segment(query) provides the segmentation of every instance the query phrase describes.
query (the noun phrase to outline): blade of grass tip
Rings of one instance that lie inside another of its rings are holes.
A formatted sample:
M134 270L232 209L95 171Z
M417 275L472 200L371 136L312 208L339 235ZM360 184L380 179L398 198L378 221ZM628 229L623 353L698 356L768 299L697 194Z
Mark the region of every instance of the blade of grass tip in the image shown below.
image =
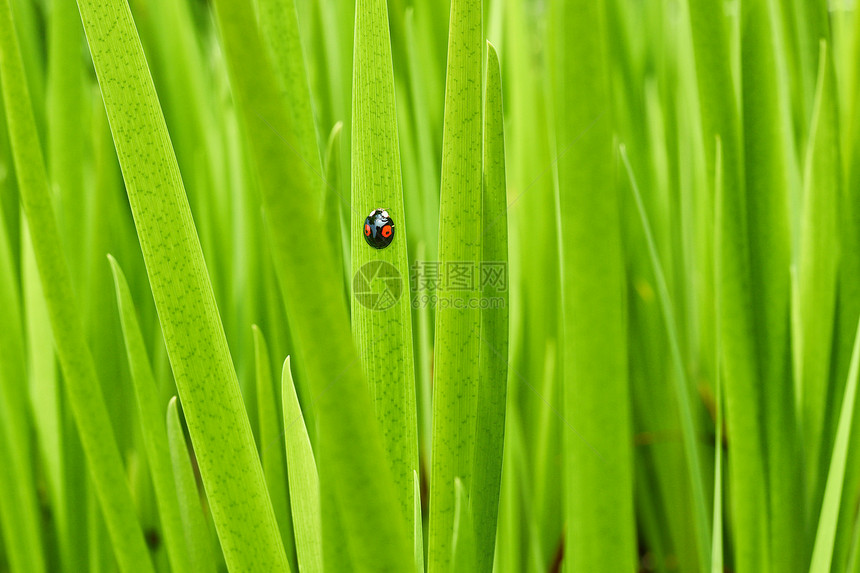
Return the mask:
M418 468L417 433L411 303L406 239L407 233L403 194L387 4L384 0L357 0L353 82L352 139L352 206L358 212L351 217L350 234L353 283L352 316L353 332L373 399L389 462L395 479L396 495L407 523L413 519L413 471ZM390 245L383 249L372 248L363 237L373 226L365 228L364 218L377 208L385 209L393 221Z
M213 516L228 567L238 570L285 570L289 569L242 397L181 177L149 70L128 5L122 0L82 0L78 3L123 175L163 335ZM228 460L222 455L225 451L232 453Z
M714 176L715 136L720 136L722 157L721 222L717 284L720 294L720 330L727 426L732 445L733 457L729 469L736 568L741 571L766 571L769 544L766 503L764 434L754 324L749 312L751 307L749 244L744 189L744 177L737 96L731 67L732 53L728 21L721 6L708 0L690 0L689 7L703 134L709 178Z
M478 0L452 0L451 5L443 137L439 232L439 263L444 274L458 268L471 274L471 279L462 284L439 284L437 291L437 302L434 356L432 462L431 475L429 552L429 572L436 573L449 570L452 553L450 543L456 504L454 482L459 477L468 491L472 481L477 396L481 364L474 358L480 354L480 310L469 304L481 296L475 277L481 260L482 196L482 2Z
M613 163L612 114L607 108L611 99L610 76L606 43L606 7L604 1L578 0L556 4L555 23L558 27L557 110L557 139L559 148L574 141L558 162L563 288L563 397L565 486L564 499L566 571L573 573L599 571L635 571L635 536L630 399L629 390L625 278L621 240L619 203ZM569 104L575 96L577 105Z
M172 397L168 404L166 418L167 433L173 476L178 503L178 508L182 521L183 529L192 571L198 571L202 573L212 573L216 572L215 555L216 549L211 542L209 531L201 503L201 499L181 422L179 416L176 397Z
M744 311L753 321L756 340L750 350L756 353L758 366L757 384L763 409L765 452L770 549L769 559L774 571L792 571L809 556L803 538L806 529L805 512L798 512L797 502L803 495L793 380L791 376L790 319L790 292L791 236L789 206L790 176L792 159L782 113L787 108L788 90L779 72L781 55L777 52L774 38L776 19L771 0L751 0L741 5L741 81L743 109L743 143L745 167L745 207L748 218L751 306Z
M0 330L0 519L4 541L9 555L9 563L12 571L46 571L40 522L41 518L37 496L28 416L29 410L26 389L26 364L23 327L20 301L4 217L0 208L0 308L4 309L4 326Z
M268 347L262 332L257 326L252 325L255 353L259 431L259 441L263 468L276 517L280 527L281 535L288 558L295 553L292 522L290 515L285 456L281 429L282 425L277 406L278 402L272 374Z
M167 430L163 422L162 406L159 402L158 387L151 368L146 348L137 318L135 306L124 274L116 260L108 255L115 285L117 302L136 401L145 450L148 461L171 568L176 571L192 570L177 501L176 485L171 467Z
M706 572L711 533L709 528L704 487L704 478L693 418L693 407L690 393L691 387L681 353L676 321L673 307L659 255L640 191L624 145L620 145L620 154L629 178L631 187L646 239L648 250L656 281L664 323L669 341L672 362L675 370L674 380L689 482L693 496L693 510L700 569Z
M820 46L819 69L806 157L799 270L801 341L801 381L804 446L808 455L807 481L809 488L808 507L816 507L823 492L826 467L826 451L832 440L831 412L834 390L831 383L831 362L839 262L839 213L841 175L835 78L827 43L822 39Z
M723 445L723 403L722 358L719 331L720 310L719 306L721 298L718 290L715 299L715 384L716 406L715 427L716 425L715 452L713 519L711 553L711 573L724 573L723 518L723 497L722 493L723 485L722 455ZM715 220L714 229L716 250L714 258L714 270L715 276L719 276L719 267L720 261L719 248L721 244L723 175L722 146L719 136L717 135L715 149L715 183L714 188Z
M282 405L283 409L287 464L299 569L303 573L317 573L323 571L322 539L322 530L320 518L320 487L317 467L294 386L288 357L284 364L282 374Z
M451 562L451 572L456 573L469 573L477 571L476 544L469 497L466 487L460 479L455 478L455 510L453 524L453 532L451 546L452 553Z
M424 561L423 538L423 523L420 486L420 480L417 469L413 473L413 494L414 506L413 529L415 568L415 573L424 573L425 568Z
M96 374L95 366L87 344L59 234L51 200L47 176L8 0L0 3L0 73L8 127L23 206L29 225L35 255L50 317L54 341L64 373L67 393L87 457L90 472L113 543L113 547L122 571L152 571L152 566L135 511L129 485Z
M405 571L412 566L412 548L397 500L374 411L349 328L349 319L337 268L324 241L308 241L304 225L283 225L298 213L319 213L319 173L297 156L291 117L284 109L285 102L272 65L262 45L252 4L215 0L215 8L234 98L250 147L250 154L258 177L275 268L294 339L302 341L300 352L314 406L324 521L339 520L345 535L330 540L326 546L347 543L355 569ZM336 379L332 379L331 364L343 365ZM324 534L335 533L338 527L323 527Z
M860 371L860 323L858 329L853 350L851 364L842 404L824 496L811 560L810 573L825 573L831 570L831 563L838 520L846 466L857 387L858 375Z
M489 304L481 310L480 376L479 381L473 467L473 479L469 496L474 525L477 571L489 572L493 571L504 441L505 411L508 375L508 317L507 265L508 257L507 232L507 204L501 73L498 57L493 46L487 42L487 63L484 123L483 235L482 239L483 257L480 276L483 301ZM503 273L490 279L484 274L493 270Z
M343 201L339 193L341 186L341 150L343 123L338 121L333 128L329 137L325 157L325 177L326 185L324 201L322 211L323 225L326 235L329 240L336 267L343 269L344 277L345 295L348 296L349 288L349 267L344 263L345 255L349 248L346 242L349 238L344 236Z

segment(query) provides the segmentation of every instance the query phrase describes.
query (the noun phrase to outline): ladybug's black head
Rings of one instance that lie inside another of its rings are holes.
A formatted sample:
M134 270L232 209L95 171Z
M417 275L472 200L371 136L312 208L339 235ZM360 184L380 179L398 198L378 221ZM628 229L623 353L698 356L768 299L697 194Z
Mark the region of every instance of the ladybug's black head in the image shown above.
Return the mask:
M386 209L376 209L365 219L363 232L366 242L371 246L377 249L382 249L390 245L394 237L395 227L394 223Z

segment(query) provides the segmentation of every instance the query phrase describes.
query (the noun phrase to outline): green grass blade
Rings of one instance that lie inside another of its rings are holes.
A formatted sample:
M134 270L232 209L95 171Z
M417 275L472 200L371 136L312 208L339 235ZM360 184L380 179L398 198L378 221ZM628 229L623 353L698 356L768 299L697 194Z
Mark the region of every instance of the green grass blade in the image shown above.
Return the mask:
M342 167L341 154L343 123L338 121L333 128L329 137L325 157L325 172L327 185L325 191L322 216L336 266L343 270L346 288L349 292L349 269L344 261L345 255L350 249L346 242L349 238L344 231L343 213L344 209L343 201L339 193L341 186L341 173Z
M171 465L167 431L163 421L163 407L160 403L158 389L151 367L137 317L136 310L126 279L116 260L108 255L115 284L117 301L136 400L143 439L156 497L171 567L175 571L190 570L191 564L178 506L176 488Z
M214 558L215 550L211 542L206 520L201 505L201 499L191 462L185 437L179 416L176 397L174 397L168 402L166 424L175 490L177 494L179 513L182 519L184 535L187 545L192 571L204 573L213 573L216 569Z
M858 377L860 373L860 324L858 324L849 375L846 384L830 466L815 541L810 569L810 573L826 573L831 570L831 564L842 493L856 397Z
M429 572L438 573L449 570L451 555L451 535L456 505L454 479L461 478L468 492L471 486L477 394L480 374L478 357L480 352L480 310L469 307L469 299L478 300L480 293L477 284L466 283L460 291L457 285L442 284L437 291L437 302L434 361L432 460L430 505ZM481 260L482 172L482 3L476 0L452 0L444 118L439 235L439 261L443 270L461 265L474 274Z
M808 463L807 478L811 501L817 505L823 489L826 467L825 456L832 439L831 408L827 403L832 402L831 375L831 360L839 261L839 216L841 168L840 164L836 85L828 45L822 40L819 62L819 69L805 166L802 227L799 260L799 305L801 336L799 341L801 398L804 442Z
M282 401L288 474L299 568L302 573L321 573L323 569L322 540L322 530L320 518L320 487L317 467L294 386L288 357L284 363L282 375Z
M102 4L91 0L80 0L79 7L110 124L166 346L218 533L228 566L235 569L288 570L288 565L270 500L224 332L175 157L130 10L122 0ZM246 468L240 475L233 471L236 466ZM223 457L223 451L231 452L230 460Z
M567 149L558 162L562 244L564 349L563 361L565 497L565 570L572 573L600 571L634 571L635 548L629 391L625 278L621 246L619 200L614 175L609 64L607 60L606 3L602 1L580 0L559 3L554 17L559 45L556 100L558 152Z
M60 237L51 201L47 176L8 0L4 0L0 6L0 71L7 121L23 205L30 227L34 251L47 304L56 346L65 377L67 392L86 454L90 471L120 566L125 571L151 572L152 567L134 507L127 479L96 374L95 366L85 339L82 321L78 313L69 270L63 254Z
M687 466L688 478L693 495L694 526L696 530L697 550L701 571L707 571L707 556L711 534L708 521L702 467L696 438L690 392L691 387L681 353L676 319L665 276L640 191L623 143L620 148L621 157L629 178L635 201L646 239L648 250L656 281L664 323L669 340L673 366L675 370L675 393L680 416L681 430Z
M477 571L476 550L476 543L469 496L466 487L460 479L455 478L455 510L453 524L451 568L452 573L469 573Z
M258 176L274 262L293 335L302 342L299 349L313 400L318 432L318 455L324 519L337 519L328 511L337 509L355 569L405 571L412 565L412 547L399 507L366 383L352 339L339 270L323 241L308 241L304 225L283 225L298 213L319 213L319 174L297 157L293 126L272 67L265 54L250 4L216 0L215 7L235 100L250 143L250 153ZM332 377L332 364L340 365ZM342 537L330 543L344 542Z
M414 547L415 573L424 573L425 567L424 561L423 538L423 522L421 502L420 480L417 470L413 472L413 498L414 502L413 533Z
M278 401L271 370L271 365L268 348L266 341L260 329L254 324L253 331L255 352L259 430L259 440L262 464L274 510L280 527L281 535L288 558L295 552L292 522L290 515L286 462L281 429L284 425L278 412Z
M719 308L716 308L715 341L715 385L716 404L715 427L715 453L713 519L711 551L711 573L724 573L723 508L723 461L724 417L722 367L722 358L719 331ZM714 226L715 238L715 245L721 245L722 213L723 174L722 147L721 141L717 136L715 150L716 154L714 172L715 222ZM719 276L719 252L715 252L714 267L715 276ZM720 297L718 292L715 301L715 306L719 306Z
M413 471L418 469L416 402L413 357L412 320L406 238L407 232L403 195L387 5L384 0L359 0L357 4L353 82L352 140L352 208L358 212L352 214L349 227L354 295L352 299L352 318L353 332L368 382L394 477L397 496L407 523L413 519ZM394 222L393 242L385 249L374 249L363 238L364 218L378 207L387 210ZM376 300L360 292L362 282L380 297ZM379 365L385 365L383 375Z
M15 280L16 276L2 209L0 209L0 308L4 309L4 324L0 331L0 519L3 537L8 552L11 571L46 571L34 470L32 446L29 433L26 363L20 299Z
M508 376L508 280L503 276L496 282L487 281L483 286L483 299L491 304L481 310L480 377L477 400L477 412L474 453L474 472L470 490L471 510L474 526L477 571L491 572L493 569L503 455L506 399ZM482 284L485 279L484 272L494 269L506 274L508 257L505 146L503 122L501 71L495 48L487 43L487 72L484 119L483 250Z
M798 434L790 356L790 283L791 245L789 203L791 158L782 115L788 107L788 90L779 72L780 56L774 36L774 28L778 25L771 0L750 0L741 6L741 64L745 174L745 207L748 218L751 306L745 310L755 325L755 340L748 350L757 353L755 360L758 365L757 388L762 394L766 470L770 548L769 562L775 572L794 571L805 558L805 513L797 511L797 501L802 495Z

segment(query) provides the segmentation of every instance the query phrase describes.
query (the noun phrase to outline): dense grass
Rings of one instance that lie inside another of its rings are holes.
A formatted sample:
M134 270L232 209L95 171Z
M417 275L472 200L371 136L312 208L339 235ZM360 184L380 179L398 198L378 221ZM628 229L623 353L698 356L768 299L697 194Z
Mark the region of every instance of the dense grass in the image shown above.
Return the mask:
M857 397L860 357L860 9L850 1L416 0L0 0L0 572L189 571L662 572L860 572L860 417ZM377 251L364 240L364 217L385 208L396 223L392 245Z

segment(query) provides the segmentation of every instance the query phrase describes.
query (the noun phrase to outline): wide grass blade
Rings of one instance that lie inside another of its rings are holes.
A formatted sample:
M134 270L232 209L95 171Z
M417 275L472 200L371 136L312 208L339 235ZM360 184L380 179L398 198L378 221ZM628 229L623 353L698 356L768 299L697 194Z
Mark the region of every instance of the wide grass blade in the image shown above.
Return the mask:
M278 401L272 374L268 347L262 332L257 326L253 325L256 370L258 419L259 423L259 439L261 460L272 504L280 527L281 535L288 558L295 552L292 523L290 516L286 461L281 430L283 423L278 412Z
M241 396L239 386L183 185L159 103L128 5L121 0L104 3L80 0L79 7L110 124L166 346L224 554L229 567L238 570L252 569L285 570L289 568ZM229 460L223 456L223 451L231 452ZM237 466L245 469L241 474L234 471Z
M289 356L284 363L282 374L282 401L287 464L294 526L299 569L303 573L321 573L323 569L320 487L317 468L293 382Z
M352 208L358 212L350 214L349 234L353 277L352 320L353 332L373 399L387 454L395 480L396 493L406 523L413 519L414 504L413 471L418 470L418 454L415 381L413 357L412 317L406 237L407 233L403 194L387 4L384 0L357 0L353 82L352 139ZM394 221L393 243L383 249L372 248L363 238L364 218L377 208L385 209Z
M839 513L852 426L860 365L860 324L858 324L849 375L847 380L827 480L810 567L810 573L825 573L830 571Z
M479 355L481 318L479 309L469 304L481 296L476 277L482 256L481 244L482 198L482 3L478 0L452 0L451 7L443 138L440 215L439 224L439 263L444 274L459 268L468 274L464 284L444 281L437 290L433 396L432 463L430 504L429 569L430 573L441 573L450 569L451 551L450 545L456 504L454 482L459 477L468 493L472 482L477 397L480 373Z
M630 407L629 393L625 275L621 245L619 201L615 179L610 102L610 70L607 58L606 1L576 0L558 3L553 18L557 27L556 112L557 147L566 150L557 163L562 243L564 350L563 414L565 486L565 570L572 573L634 570L635 548Z
M191 563L182 524L171 462L167 431L163 421L163 406L160 402L157 383L153 374L137 317L136 310L126 279L116 260L108 256L115 283L117 301L136 400L138 414L145 448L171 567L175 571L191 570Z
M476 409L477 413L474 452L474 472L469 495L474 526L476 557L476 571L492 572L493 568L503 456L508 369L508 258L506 180L501 74L498 57L494 47L488 43L484 122L483 227L482 245L483 255L480 277L483 300L488 304L481 311L480 374Z
M318 457L325 520L340 519L345 536L328 540L332 544L347 542L356 569L403 571L412 566L412 547L397 499L369 394L349 328L348 313L342 293L341 271L336 265L325 241L308 241L305 226L285 224L299 213L320 213L319 173L298 156L293 122L262 43L251 5L230 0L216 0L215 8L235 100L250 146L250 152L258 177L272 253L293 336L302 343L298 347L313 399L318 431ZM335 502L340 510L336 518L328 502ZM333 374L331 364L339 365Z
M77 306L51 200L49 186L21 58L8 0L0 2L0 73L8 126L23 207L29 223L34 251L46 300L56 347L65 376L66 388L87 458L91 475L111 537L115 554L122 570L144 572L153 570L135 511L128 482L96 374L95 366L85 338L82 320L77 311Z

